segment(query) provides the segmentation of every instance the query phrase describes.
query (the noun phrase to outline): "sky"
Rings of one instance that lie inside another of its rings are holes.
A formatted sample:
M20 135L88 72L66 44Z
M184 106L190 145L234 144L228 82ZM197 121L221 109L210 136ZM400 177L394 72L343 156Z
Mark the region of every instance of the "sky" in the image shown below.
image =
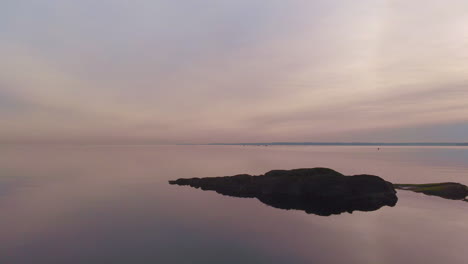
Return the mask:
M0 142L177 143L304 141L327 142L343 141L418 142L468 142L468 0L456 0L186 0L3 0L0 4Z

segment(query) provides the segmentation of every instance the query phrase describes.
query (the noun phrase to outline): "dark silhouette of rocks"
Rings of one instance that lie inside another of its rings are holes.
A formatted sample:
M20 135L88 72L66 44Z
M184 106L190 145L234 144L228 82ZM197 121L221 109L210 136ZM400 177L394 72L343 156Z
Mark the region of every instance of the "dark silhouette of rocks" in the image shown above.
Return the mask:
M468 201L465 199L468 194L468 187L459 183L447 182L443 183L419 184L394 184L395 189L406 190L421 193L428 195L437 196L447 199L456 200L461 200Z
M256 198L262 202L275 208L303 210L308 213L326 216L347 212L351 213L356 210L361 211L372 211L377 210L383 206L395 206L398 199L392 183L388 182L377 176L365 175L345 176L333 170L325 168L313 168L311 169L275 170L259 176L253 176L246 174L232 176L218 177L179 179L168 183L178 185L185 185L206 190L212 190L224 195L249 198Z

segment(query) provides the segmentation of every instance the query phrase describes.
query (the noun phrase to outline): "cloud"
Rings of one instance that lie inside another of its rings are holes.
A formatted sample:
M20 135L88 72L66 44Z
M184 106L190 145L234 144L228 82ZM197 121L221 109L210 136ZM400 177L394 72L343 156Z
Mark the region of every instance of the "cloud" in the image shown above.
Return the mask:
M1 36L0 60L0 141L44 141L173 142L324 140L339 140L353 134L356 140L366 140L359 137L359 132L390 130L418 126L434 127L467 121L468 37L464 27L468 21L466 1L451 0L442 4L438 1L320 1L187 1L183 4L172 1L48 1L30 1L30 6L11 0L1 12L0 30L6 33Z

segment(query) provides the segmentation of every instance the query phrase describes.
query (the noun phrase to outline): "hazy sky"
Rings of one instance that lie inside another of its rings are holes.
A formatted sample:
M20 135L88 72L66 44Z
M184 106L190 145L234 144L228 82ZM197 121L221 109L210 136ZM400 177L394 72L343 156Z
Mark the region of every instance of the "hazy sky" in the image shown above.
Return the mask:
M0 141L53 142L135 142L180 143L281 141L468 141L468 0L456 0L212 0L1 0L0 8Z

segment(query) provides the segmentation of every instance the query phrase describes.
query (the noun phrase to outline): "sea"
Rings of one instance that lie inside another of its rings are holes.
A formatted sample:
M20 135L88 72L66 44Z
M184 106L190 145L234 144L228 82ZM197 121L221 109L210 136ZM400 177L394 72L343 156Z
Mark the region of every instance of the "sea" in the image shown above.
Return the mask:
M245 145L1 145L0 153L0 263L11 264L118 264L122 263L193 264L215 263L252 264L338 263L357 264L431 263L468 264L468 202L398 190L398 203L393 207L385 206L376 211L366 212L357 211L328 216L316 215L297 210L285 210L271 207L254 198L236 198L184 186L170 185L167 181L182 178L225 176L240 174L262 175L270 170L323 167L330 168L346 175L365 174L377 175L393 183L421 183L455 182L468 185L468 146L385 146Z

